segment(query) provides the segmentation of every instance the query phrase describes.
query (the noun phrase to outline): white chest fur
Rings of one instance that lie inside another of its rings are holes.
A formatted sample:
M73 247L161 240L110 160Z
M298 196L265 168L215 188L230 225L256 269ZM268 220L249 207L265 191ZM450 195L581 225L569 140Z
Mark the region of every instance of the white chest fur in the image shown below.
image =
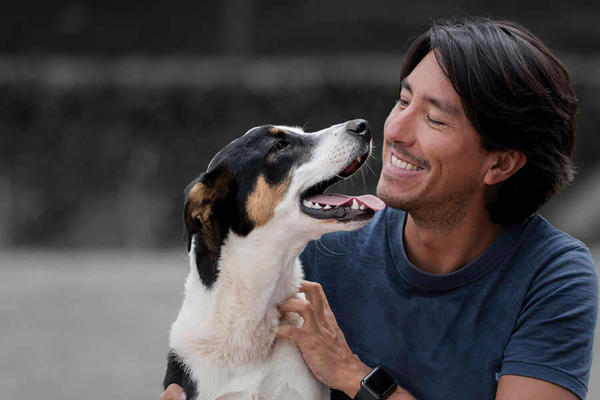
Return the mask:
M190 271L185 286L185 300L170 333L170 347L186 364L193 379L197 381L198 399L307 399L329 399L329 390L315 379L304 362L295 344L286 340L275 340L280 318L277 306L298 291L302 276L302 271L298 256L307 242L285 235L273 235L273 230L258 228L243 238L230 233L222 246L219 264L219 275L212 288L207 289L200 280L193 255L194 249L190 252Z

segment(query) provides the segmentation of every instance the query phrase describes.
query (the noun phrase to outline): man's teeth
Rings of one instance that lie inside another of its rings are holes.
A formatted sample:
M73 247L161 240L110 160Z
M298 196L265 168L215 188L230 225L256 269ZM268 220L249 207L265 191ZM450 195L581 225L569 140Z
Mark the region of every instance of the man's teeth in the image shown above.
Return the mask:
M409 170L416 170L422 169L418 167L405 161L399 159L393 154L391 154L391 163L395 166L402 169Z
M336 206L332 207L331 205L327 204L323 205L318 203L314 203L310 201L305 199L302 204L306 207L316 209L330 210L330 209L339 207L341 206ZM360 210L364 210L366 209L365 205L358 203L356 199L353 199L350 209Z

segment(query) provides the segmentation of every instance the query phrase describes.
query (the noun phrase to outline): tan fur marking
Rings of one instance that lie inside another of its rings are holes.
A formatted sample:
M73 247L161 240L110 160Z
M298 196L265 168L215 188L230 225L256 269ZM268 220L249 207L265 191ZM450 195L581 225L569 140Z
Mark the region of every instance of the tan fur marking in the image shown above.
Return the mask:
M269 129L269 133L275 135L280 133L283 134L287 134L287 132L278 128L274 127L273 127Z
M211 209L216 200L223 198L227 195L229 183L233 177L230 172L225 172L218 176L213 185L208 186L201 182L196 183L191 189L188 196L188 202L186 208L187 217L190 222L190 226L195 226L195 230L201 232L200 236L204 242L207 249L210 254L215 256L219 254L219 242L217 239L222 234L217 225L210 220ZM196 219L201 221L200 226L197 226Z
M289 180L275 186L272 186L267 183L263 175L260 175L255 186L253 191L248 198L246 207L250 220L253 221L256 227L264 225L273 217L274 211L288 188Z
M188 207L190 218L200 218L204 222L208 222L210 212L210 208L208 205L212 201L211 197L214 197L214 191L211 191L207 186L202 183L197 183L191 188L189 195L189 203Z

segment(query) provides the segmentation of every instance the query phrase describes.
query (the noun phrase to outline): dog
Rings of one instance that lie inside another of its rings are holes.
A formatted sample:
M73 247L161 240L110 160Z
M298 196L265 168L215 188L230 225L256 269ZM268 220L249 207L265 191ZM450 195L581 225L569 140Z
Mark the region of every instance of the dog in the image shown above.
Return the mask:
M275 338L282 317L277 307L291 296L297 295L303 275L298 256L309 241L329 232L359 229L386 205L373 195L351 196L322 193L330 185L355 173L369 157L372 147L369 126L365 120L353 120L309 134L297 127L265 126L253 128L223 148L210 162L207 171L188 186L184 208L184 222L190 269L185 285L184 302L170 330L168 364L163 386L176 383L183 387L188 399L262 399L308 400L329 399L329 388L317 381L305 363L296 345L288 340ZM301 318L296 314L290 313L283 318L301 327Z

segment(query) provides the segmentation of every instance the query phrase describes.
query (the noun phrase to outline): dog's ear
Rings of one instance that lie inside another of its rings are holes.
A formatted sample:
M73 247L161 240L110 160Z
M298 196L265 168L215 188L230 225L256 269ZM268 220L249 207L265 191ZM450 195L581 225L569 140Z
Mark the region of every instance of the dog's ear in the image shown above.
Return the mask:
M232 192L234 181L233 176L229 170L225 169L219 169L206 172L199 178L190 184L186 190L186 198L184 208L184 221L185 229L184 234L188 252L191 247L193 234L200 234L207 246L207 250L211 253L218 251L222 237L227 232L223 230L227 222L222 219L220 221L217 215L219 211L223 207L223 203L234 194Z
M209 288L214 282L218 276L217 262L220 255L220 249L226 235L233 223L235 212L235 199L237 188L234 177L228 169L218 169L204 173L200 178L191 183L186 192L186 199L184 207L184 220L185 228L184 235L189 253L194 235L196 235L194 250L195 260L200 277L203 283Z

